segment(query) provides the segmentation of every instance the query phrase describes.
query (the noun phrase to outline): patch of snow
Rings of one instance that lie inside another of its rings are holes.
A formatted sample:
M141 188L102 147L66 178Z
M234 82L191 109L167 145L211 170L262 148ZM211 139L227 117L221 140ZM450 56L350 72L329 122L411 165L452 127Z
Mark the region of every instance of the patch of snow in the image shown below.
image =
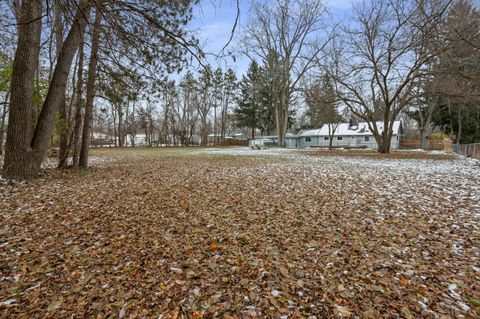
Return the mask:
M10 299L0 302L0 306L10 306L15 304L16 300L17 299Z

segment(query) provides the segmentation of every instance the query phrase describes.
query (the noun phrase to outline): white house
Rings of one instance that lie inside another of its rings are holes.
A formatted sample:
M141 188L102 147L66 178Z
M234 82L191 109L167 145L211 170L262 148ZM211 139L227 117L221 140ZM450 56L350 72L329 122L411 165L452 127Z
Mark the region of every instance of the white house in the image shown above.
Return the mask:
M368 126L367 122L361 122L357 124L347 123L340 123L337 127L333 135L332 147L358 148L378 149L378 146L374 137ZM297 136L297 143L296 147L329 147L329 125L325 124L320 129L302 130ZM402 133L402 126L401 121L393 121L393 130L391 142L391 149L398 149ZM376 122L376 125L380 134L383 134L383 122Z

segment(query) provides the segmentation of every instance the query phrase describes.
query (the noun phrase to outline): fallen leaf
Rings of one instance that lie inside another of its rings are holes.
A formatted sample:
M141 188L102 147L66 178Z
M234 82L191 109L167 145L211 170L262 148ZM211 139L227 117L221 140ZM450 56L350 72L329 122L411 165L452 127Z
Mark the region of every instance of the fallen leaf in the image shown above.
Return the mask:
M339 316L344 317L350 317L352 314L349 309L349 308L345 306L335 305L335 308Z
M210 242L210 249L213 251L217 251L219 249L218 245L215 241L211 241L213 242Z
M409 280L407 278L403 277L401 277L400 282L401 285L404 286L408 286L409 284Z

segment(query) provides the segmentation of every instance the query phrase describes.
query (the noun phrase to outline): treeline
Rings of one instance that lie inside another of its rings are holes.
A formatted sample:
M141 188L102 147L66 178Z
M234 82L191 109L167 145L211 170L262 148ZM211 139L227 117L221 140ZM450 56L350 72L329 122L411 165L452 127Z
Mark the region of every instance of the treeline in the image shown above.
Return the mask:
M329 122L333 129L340 121L350 118L367 122L381 153L389 153L393 122L406 114L416 119L418 128L421 133L422 147L425 147L434 127L439 127L454 138L457 143L478 142L479 136L480 23L478 10L470 0L431 0L421 1L367 0L353 6L350 16L337 24L328 19L323 1L292 1L284 0L258 3L254 4L252 19L244 31L241 43L245 54L258 59L271 81L269 90L276 118L276 131L279 135L279 144L283 145L290 111L294 102L302 99L307 109L300 124L304 127L316 127Z
M2 176L6 178L27 178L37 176L55 131L59 142L59 167L66 167L68 154L73 155L73 166L87 167L94 112L94 102L101 98L99 88L103 86L104 97L117 104L119 96L112 92L116 86L128 87L129 93L127 100L158 91L159 83L163 82L165 75L181 69L186 61L188 54L200 59L203 54L194 38L188 34L185 27L192 17L192 5L197 1L150 1L132 2L101 0L32 0L24 1L18 0L10 2L1 2L1 39L4 46L0 55L2 66L0 87L2 98L2 132L5 127L5 116L8 111L8 120L4 162Z
M415 97L406 112L417 121L424 148L433 128L436 127L453 138L455 143L480 143L480 13L469 0L456 1L451 7L446 18L439 31L443 42L439 44L432 42L430 45L441 45L442 49L438 56L425 65L422 70L423 74L415 81L414 91Z
M116 146L135 145L135 135L140 134L145 137L143 143L150 146L169 145L187 146L197 143L204 146L209 142L208 135L212 132L215 137L211 142L215 144L221 144L227 133L232 132L232 118L229 112L236 102L237 94L237 81L235 73L232 69L223 70L218 68L214 71L208 63L195 75L189 71L178 81L166 79L158 84L157 91L146 97L138 96L139 88L130 89L123 81L117 81L110 79L99 86L99 93L104 101L103 106L98 108L95 123L98 132L104 132L114 136Z
M416 120L424 147L436 126L460 143L478 142L480 135L479 85L480 81L480 21L478 8L469 0L366 0L353 7L347 19L331 18L323 0L286 0L254 1L246 26L238 31L238 50L252 61L247 72L239 80L231 68L214 69L206 62L205 55L187 26L192 17L192 6L199 1L138 1L132 2L104 0L17 0L0 4L0 146L6 136L4 164L2 174L6 178L36 177L50 145L59 145L58 159L59 167L74 166L87 167L90 142L94 131L110 133L117 146L135 143L135 135L143 134L148 145L190 145L198 140L200 145L219 144L238 127L256 133L279 135L279 146L284 146L286 132L295 123L297 127L318 127L326 122L334 126L352 117L368 123L381 152L389 152L393 121L406 115ZM184 76L174 81L172 75L179 72ZM200 67L192 68L192 60L197 60ZM304 106L307 112L296 112Z

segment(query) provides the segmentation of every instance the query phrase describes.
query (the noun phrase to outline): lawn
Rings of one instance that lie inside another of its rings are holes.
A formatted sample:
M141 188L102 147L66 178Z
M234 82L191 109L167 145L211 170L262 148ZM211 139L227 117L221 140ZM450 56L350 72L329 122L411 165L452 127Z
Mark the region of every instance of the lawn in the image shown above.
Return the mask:
M46 169L40 179L28 182L0 182L0 318L105 318L230 318L263 317L279 318L384 317L422 318L455 317L479 318L480 311L480 165L474 161L452 156L405 152L382 157L370 152L329 152L291 150L191 149L104 149L92 151L92 168L87 171Z

